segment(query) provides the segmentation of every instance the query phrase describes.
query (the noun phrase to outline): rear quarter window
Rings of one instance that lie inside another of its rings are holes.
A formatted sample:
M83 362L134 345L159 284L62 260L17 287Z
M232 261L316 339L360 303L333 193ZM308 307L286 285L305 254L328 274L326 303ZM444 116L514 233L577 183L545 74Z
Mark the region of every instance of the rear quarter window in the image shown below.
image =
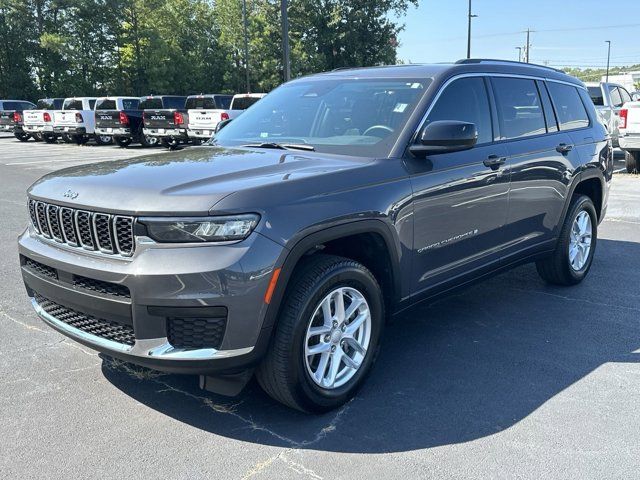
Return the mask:
M555 82L548 82L547 85L553 102L560 127L560 130L570 130L588 127L590 123L589 116L576 87Z

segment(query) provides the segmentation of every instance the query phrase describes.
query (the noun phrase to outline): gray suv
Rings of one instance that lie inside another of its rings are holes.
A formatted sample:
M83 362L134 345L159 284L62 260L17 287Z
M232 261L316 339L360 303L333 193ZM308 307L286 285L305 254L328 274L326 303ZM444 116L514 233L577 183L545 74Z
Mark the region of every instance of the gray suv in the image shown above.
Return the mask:
M238 393L253 375L270 396L291 407L313 412L330 410L347 401L361 385L376 359L386 321L406 308L516 265L534 261L544 281L570 286L584 280L591 266L596 246L598 225L605 214L612 171L612 147L583 83L551 68L494 60L466 60L451 64L398 66L340 70L298 79L283 85L225 126L205 146L147 157L68 168L39 179L28 191L29 226L18 240L22 274L35 311L49 325L78 342L116 358L166 372L200 375L201 387L230 396Z

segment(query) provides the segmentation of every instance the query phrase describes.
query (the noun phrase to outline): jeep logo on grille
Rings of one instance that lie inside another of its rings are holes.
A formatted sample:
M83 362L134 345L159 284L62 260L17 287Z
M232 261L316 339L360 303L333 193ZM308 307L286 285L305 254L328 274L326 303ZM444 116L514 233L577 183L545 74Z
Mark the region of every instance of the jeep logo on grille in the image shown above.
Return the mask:
M71 190L70 189L63 193L63 195L64 197L72 199L72 200L77 198L79 195L79 193Z

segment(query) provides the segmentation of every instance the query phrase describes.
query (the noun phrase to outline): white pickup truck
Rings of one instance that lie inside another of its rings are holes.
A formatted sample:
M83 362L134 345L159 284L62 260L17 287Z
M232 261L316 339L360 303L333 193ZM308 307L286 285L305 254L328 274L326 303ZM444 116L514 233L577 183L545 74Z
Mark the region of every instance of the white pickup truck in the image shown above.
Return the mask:
M64 100L63 98L46 98L37 100L36 108L31 110L25 110L23 113L24 121L23 130L35 138L41 137L46 143L56 143L57 137L53 132L54 128L53 123L53 111L62 109Z
M76 144L85 144L89 139L94 138L99 145L103 145L112 143L112 138L107 136L95 136L95 111L96 97L74 97L65 99L62 110L57 110L53 112L54 116L54 134L59 135L68 135Z
M193 95L188 97L185 105L188 115L188 125L187 129L188 137L196 144L200 143L203 139L209 139L215 132L216 128L221 121L229 120L235 118L248 108L266 95L261 93L255 94L242 94L233 96L216 94L198 95Z
M640 173L640 101L625 102L619 113L619 142L620 146L625 152L625 162L628 173Z

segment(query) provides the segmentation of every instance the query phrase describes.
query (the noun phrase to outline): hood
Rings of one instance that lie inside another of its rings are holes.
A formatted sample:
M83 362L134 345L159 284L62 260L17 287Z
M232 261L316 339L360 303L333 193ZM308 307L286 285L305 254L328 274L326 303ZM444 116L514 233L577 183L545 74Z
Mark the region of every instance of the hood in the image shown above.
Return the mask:
M125 160L96 163L64 169L44 176L30 187L29 196L60 205L114 213L138 215L172 215L176 214L207 215L214 205L228 195L240 191L280 182L287 182L361 166L370 160L362 158L337 156L310 152L213 147L206 146Z

